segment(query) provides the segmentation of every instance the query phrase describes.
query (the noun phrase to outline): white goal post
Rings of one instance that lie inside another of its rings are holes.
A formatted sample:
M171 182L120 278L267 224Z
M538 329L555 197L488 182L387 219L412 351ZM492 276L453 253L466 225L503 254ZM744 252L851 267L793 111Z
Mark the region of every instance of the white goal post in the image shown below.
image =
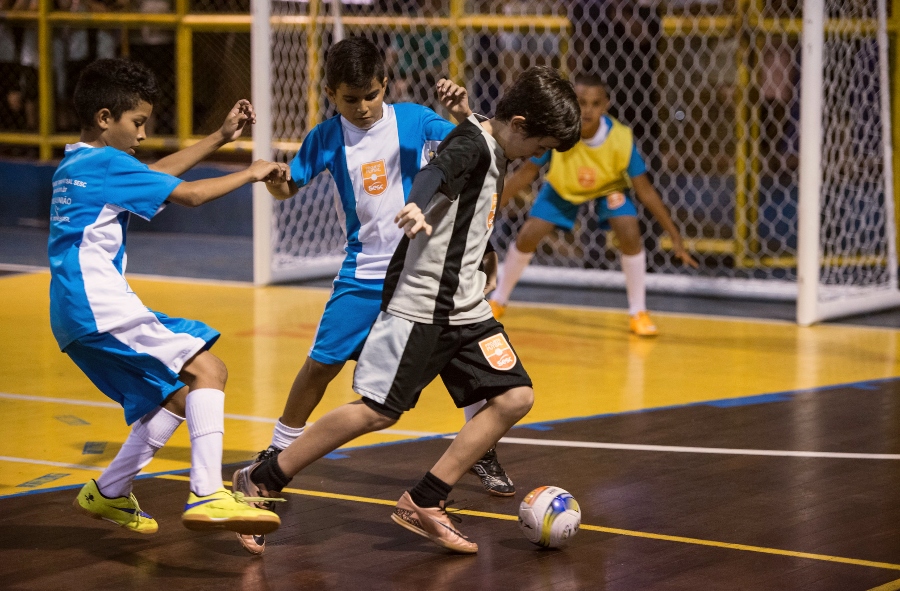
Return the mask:
M601 3L561 0L396 0L253 0L253 99L257 114L253 157L289 161L312 125L334 114L322 89L324 53L338 35L365 35L386 51L390 101L412 100L441 111L433 92L434 79L445 74L466 86L475 109L490 116L504 85L530 65L549 64L568 73L598 74L606 81L612 101L611 114L631 126L653 183L666 202L689 250L702 262L699 270L687 269L674 258L670 240L638 204L648 263L647 288L652 291L797 301L797 322L804 325L831 318L899 305L887 67L888 43L884 0L806 0L801 2L723 2L708 0L639 0ZM344 225L336 210L334 182L325 173L289 201L275 202L260 183L254 186L254 280L260 285L336 274L343 257ZM584 205L572 232L551 234L541 245L521 282L568 286L624 288L614 236L598 226L593 204ZM499 214L493 240L502 257L526 216L535 192L519 195Z

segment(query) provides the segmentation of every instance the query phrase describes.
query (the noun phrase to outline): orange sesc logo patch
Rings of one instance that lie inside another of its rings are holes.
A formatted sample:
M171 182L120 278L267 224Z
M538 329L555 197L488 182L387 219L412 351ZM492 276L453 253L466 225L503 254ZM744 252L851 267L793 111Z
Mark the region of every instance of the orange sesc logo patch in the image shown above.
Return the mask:
M607 200L607 207L612 210L618 209L625 204L626 199L624 194L620 192L610 193L606 198Z
M361 166L361 170L364 190L370 195L375 196L382 194L387 189L388 181L384 160L380 160L375 162L365 163Z
M512 369L517 364L517 357L509 344L506 340L503 334L496 334L478 343L488 363L495 369L505 371Z
M577 169L577 179L580 186L586 188L592 187L596 181L596 170L590 167L582 166Z
M487 223L487 229L490 230L492 229L494 224L497 206L498 200L498 194L494 193L492 196L492 200L491 209L488 216Z

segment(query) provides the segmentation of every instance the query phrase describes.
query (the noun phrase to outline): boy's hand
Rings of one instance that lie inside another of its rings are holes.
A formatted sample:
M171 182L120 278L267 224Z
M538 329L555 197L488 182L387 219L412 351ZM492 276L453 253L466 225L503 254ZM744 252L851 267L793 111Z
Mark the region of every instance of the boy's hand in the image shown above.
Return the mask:
M290 170L288 165L284 163L265 161L267 160L257 160L250 165L247 169L251 176L253 182L264 181L267 183L278 183L285 182L290 179Z
M419 231L424 230L427 236L431 236L432 232L432 226L425 221L425 217L419 206L414 203L407 203L400 211L395 218L397 225L404 230L405 235L411 239L415 237Z
M693 268L698 268L699 264L687 251L684 247L682 242L679 238L678 240L673 240L673 248L675 256L685 264Z
M254 110L251 103L245 99L241 99L235 105L228 114L220 130L220 132L225 143L232 142L240 137L245 127L256 122Z
M441 78L437 83L436 88L439 101L450 113L457 121L461 121L469 117L472 113L468 103L468 95L466 89L445 78Z

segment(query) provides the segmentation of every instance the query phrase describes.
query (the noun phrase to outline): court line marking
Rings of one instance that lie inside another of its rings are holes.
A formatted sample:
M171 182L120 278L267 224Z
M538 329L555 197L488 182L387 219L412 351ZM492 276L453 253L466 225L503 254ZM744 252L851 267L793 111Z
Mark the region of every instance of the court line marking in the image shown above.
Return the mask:
M900 579L893 581L868 590L869 591L896 591L900 590Z
M655 311L654 314L661 317L732 322L745 322L766 325L797 326L793 321L758 317L703 314L673 311ZM155 274L129 273L129 277L155 281L233 287L257 288L253 281L226 280L159 275ZM627 313L626 309L574 304L566 304L512 300L516 308L523 309L531 308L536 310L559 309L570 311L582 311L608 313L623 315ZM898 328L854 324L820 323L815 328L845 328L897 332ZM49 267L13 264L0 264L0 271L25 272L49 272ZM275 284L266 288L273 288L306 291L332 291L329 287ZM741 298L735 297L735 302Z
M670 453L698 453L728 455L744 455L753 456L877 460L900 460L900 454L887 454L775 450L652 445L638 444L593 442L563 440L504 437L500 441L506 443L528 445L635 451L650 451ZM120 409L119 405L112 402L90 401L4 393L0 393L0 399L5 399L78 405ZM455 438L457 434L445 434L412 430L386 429L378 432L387 435L423 437L438 437L450 440ZM276 419L226 413L224 418L274 424ZM343 448L344 452L359 448Z
M95 466L75 464L25 458L21 458L5 456L0 456L0 462L9 462L42 465L55 467L72 469L96 471L102 472L107 467L103 466Z
M677 536L582 524L580 529L633 537L743 551L799 558L900 571L900 564L896 564L835 556L724 542L687 537ZM282 492L304 496L324 498L390 506L396 505L397 501L292 488L285 488ZM517 516L504 514L461 509L455 512L466 515L509 521L518 521ZM159 476L164 479L183 481L191 481L188 476L170 474ZM231 482L222 482L230 487Z
M32 402L65 404L79 406L85 406L118 409L122 408L119 404L112 402L83 400L7 393L0 392L0 399L17 400ZM383 434L422 437L435 437L442 436L445 434L413 430L393 429L385 429L378 432ZM227 419L275 424L278 419L227 413L223 416ZM313 424L312 420L308 424Z
M572 441L506 437L502 437L501 442L517 444L583 448L641 451L656 451L674 453L693 453L764 456L857 459L892 460L900 460L900 454L883 454L828 452L776 450L765 450L726 448L675 446ZM456 435L449 435L444 439L453 439Z

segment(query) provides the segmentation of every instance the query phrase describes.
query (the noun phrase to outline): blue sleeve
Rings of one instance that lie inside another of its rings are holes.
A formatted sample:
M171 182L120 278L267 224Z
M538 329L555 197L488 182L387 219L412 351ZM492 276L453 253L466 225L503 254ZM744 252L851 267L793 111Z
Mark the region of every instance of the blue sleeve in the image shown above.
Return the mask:
M166 173L152 170L147 166L125 152L121 152L110 159L104 181L104 201L133 213L149 221L155 215L174 189L183 181Z
M529 160L534 164L541 167L545 165L550 162L552 151L548 150L540 157L533 157Z
M633 145L630 159L627 170L627 174L629 178L633 178L647 172L646 166L637 149L637 145Z
M421 116L424 140L443 140L455 127L455 125L441 117L431 109L423 107Z
M303 141L300 148L290 163L291 180L299 187L303 187L307 184L326 168L325 164L326 160L323 143L322 124L313 128Z

